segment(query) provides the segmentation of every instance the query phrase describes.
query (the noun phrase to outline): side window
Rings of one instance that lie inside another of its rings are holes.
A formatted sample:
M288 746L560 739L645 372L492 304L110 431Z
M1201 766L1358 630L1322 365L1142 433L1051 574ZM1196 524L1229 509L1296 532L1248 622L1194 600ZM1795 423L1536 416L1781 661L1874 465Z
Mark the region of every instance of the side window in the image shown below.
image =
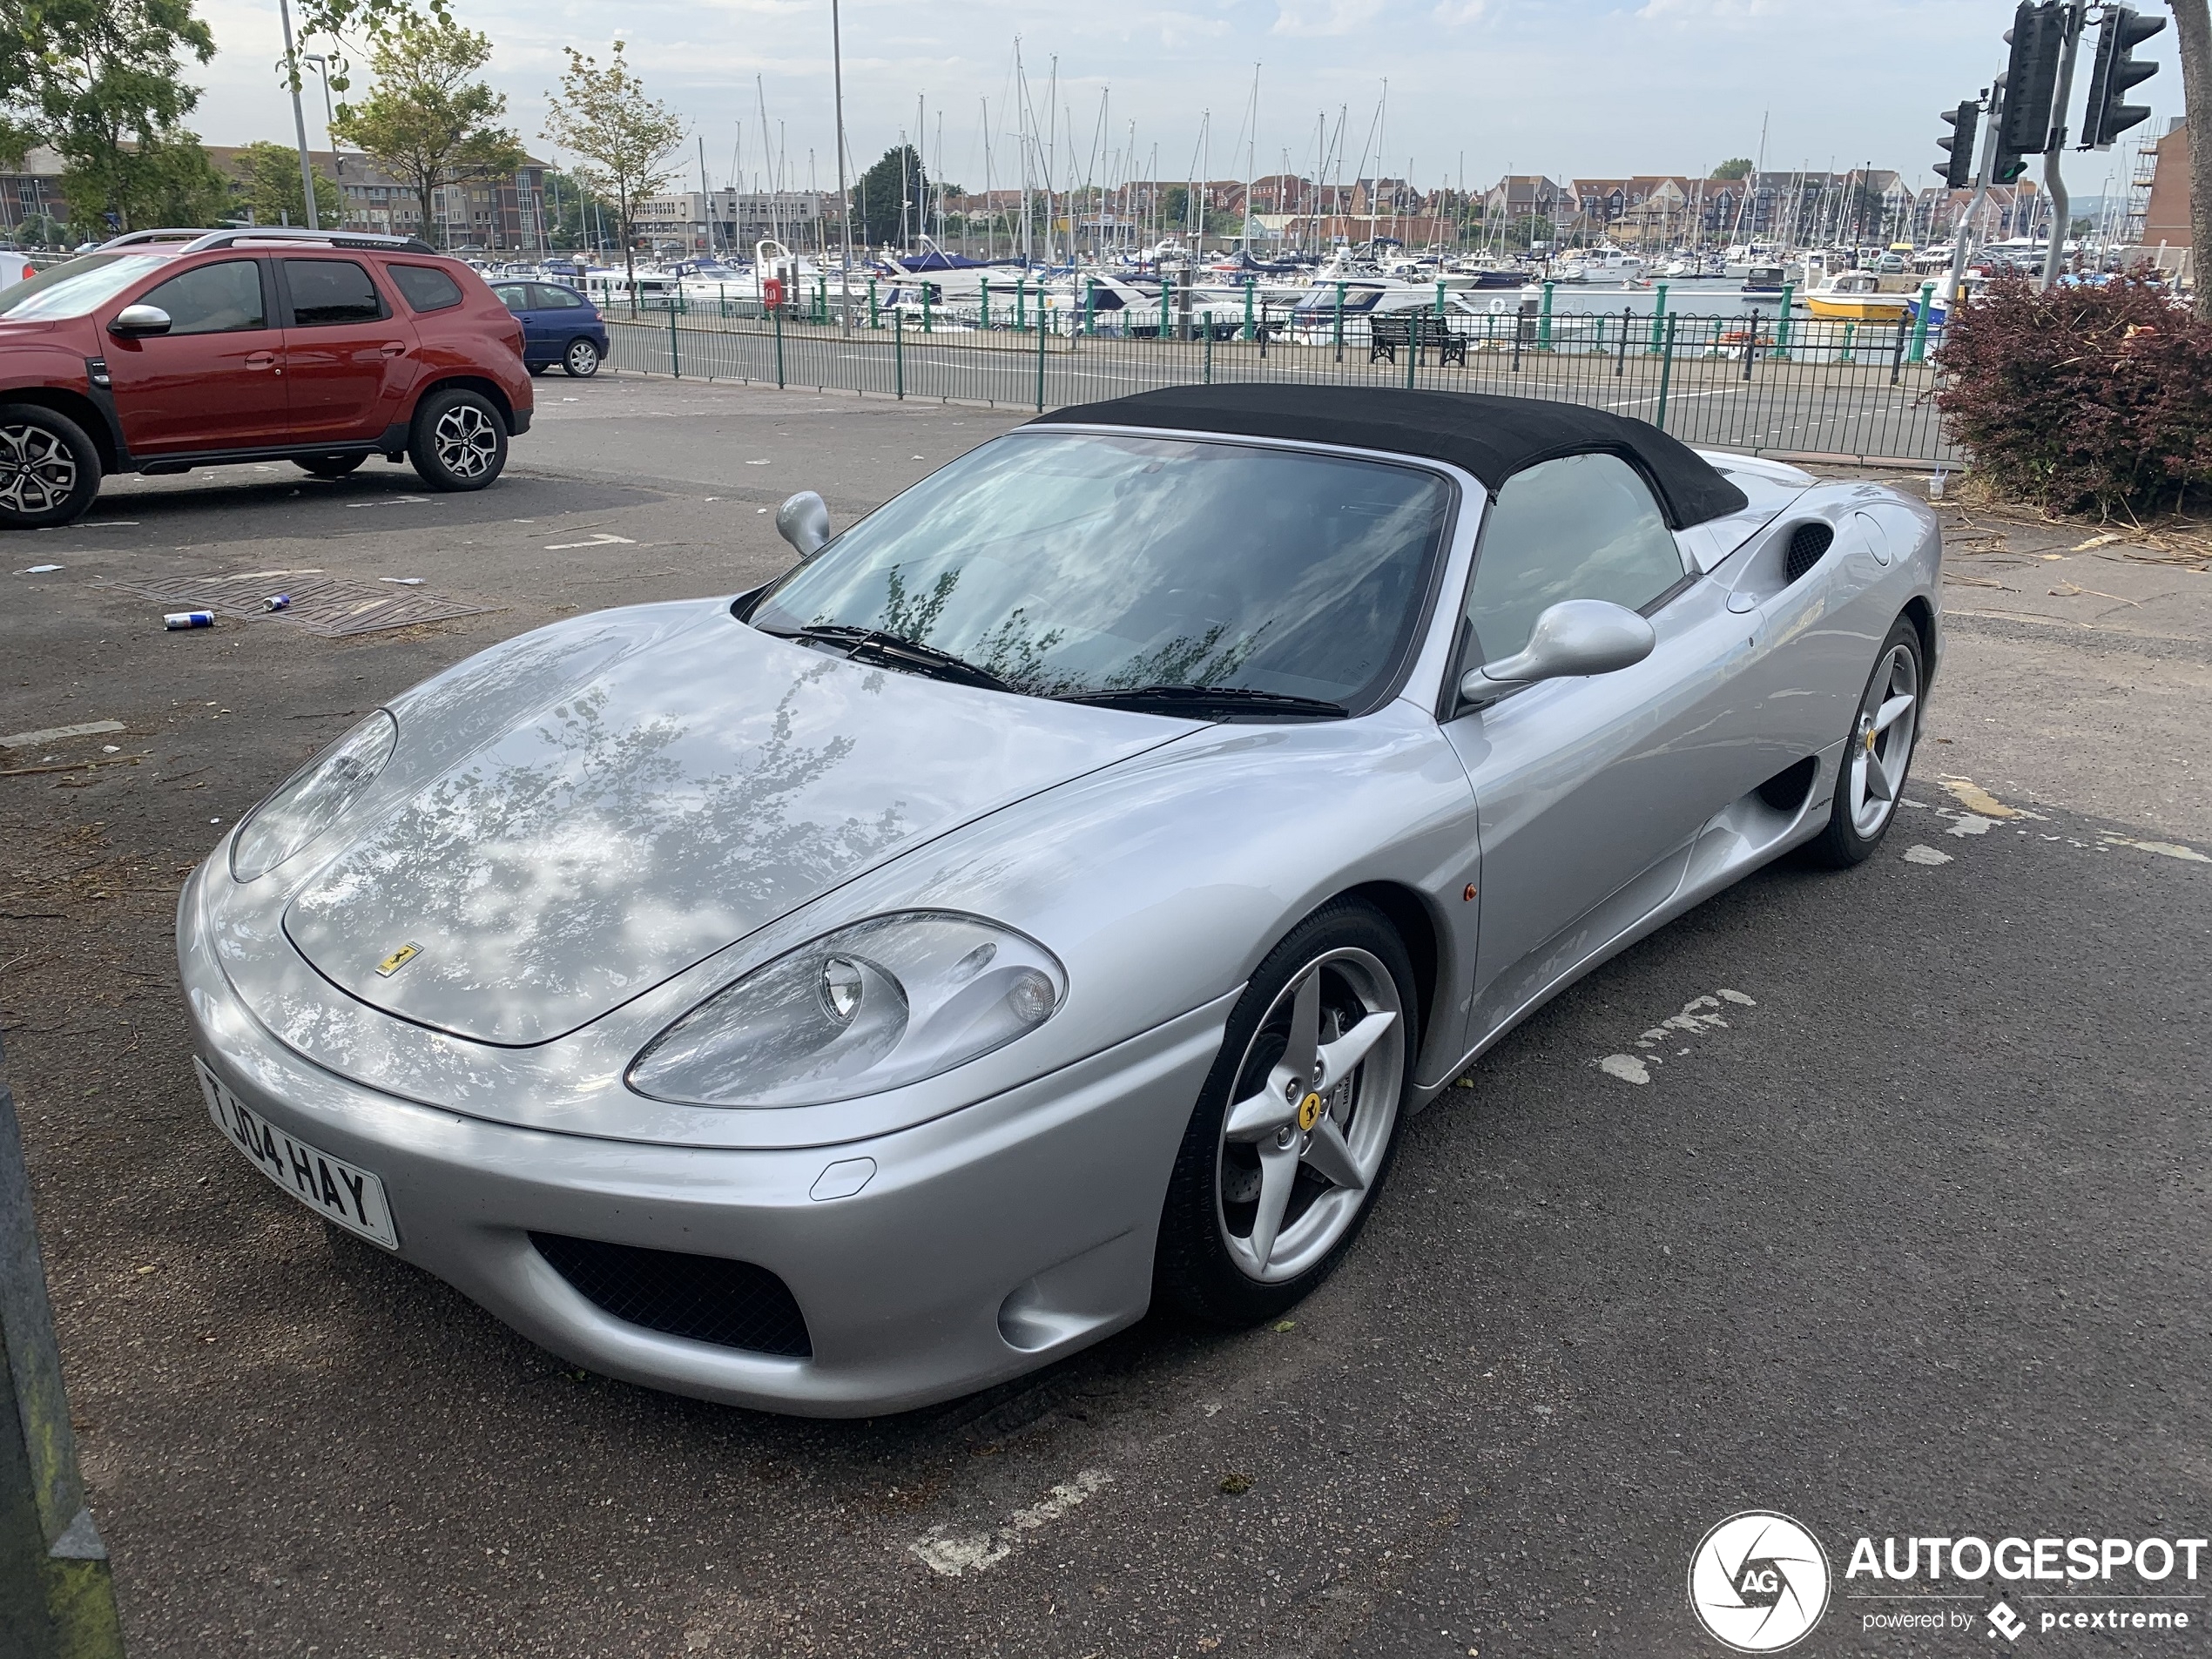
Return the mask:
M256 329L267 326L258 260L239 260L199 266L157 286L138 301L158 307L171 316L171 336Z
M497 285L494 290L496 297L512 313L518 314L532 308L528 285L520 283Z
M539 307L548 309L578 308L583 302L577 295L564 287L550 285L533 285L533 293Z
M292 299L293 322L301 327L327 326L376 320L384 314L383 305L365 268L354 261L332 260L287 260L284 263Z
M460 287L447 273L438 268L394 263L386 268L411 309L419 314L439 310L460 304L464 297Z
M1540 463L1510 477L1499 492L1481 531L1467 612L1474 634L1469 662L1492 661L1517 652L1526 644L1538 617L1548 606L1570 598L1599 598L1639 610L1680 582L1686 572L1679 549L1641 474L1616 455L1589 453Z

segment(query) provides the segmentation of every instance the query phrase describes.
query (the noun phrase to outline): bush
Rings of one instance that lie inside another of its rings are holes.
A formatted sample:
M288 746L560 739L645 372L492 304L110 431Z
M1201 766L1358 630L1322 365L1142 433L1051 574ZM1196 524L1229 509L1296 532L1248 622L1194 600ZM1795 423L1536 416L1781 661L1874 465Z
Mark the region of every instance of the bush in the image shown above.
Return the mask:
M2170 289L2135 276L2117 276L2103 286L2057 286L2040 293L2024 277L2005 276L1989 281L1977 303L1954 308L1937 361L1946 377L1935 399L1978 473L1997 492L2061 512L2093 507L2104 514L2182 504L2190 487L2212 484L2212 327L2173 305Z

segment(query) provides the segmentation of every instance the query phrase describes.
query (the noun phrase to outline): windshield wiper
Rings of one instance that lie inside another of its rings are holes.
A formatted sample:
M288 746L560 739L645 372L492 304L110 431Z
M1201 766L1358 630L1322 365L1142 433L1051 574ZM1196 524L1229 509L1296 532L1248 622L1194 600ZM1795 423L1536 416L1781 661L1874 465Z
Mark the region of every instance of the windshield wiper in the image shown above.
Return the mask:
M1143 711L1184 715L1197 718L1231 718L1247 714L1271 714L1313 718L1344 718L1350 711L1340 703L1248 687L1160 684L1069 694L1058 700Z
M769 630L782 637L845 646L849 658L913 671L952 682L999 691L1014 691L1015 687L989 671L940 649L878 631L848 624L818 624L785 632Z

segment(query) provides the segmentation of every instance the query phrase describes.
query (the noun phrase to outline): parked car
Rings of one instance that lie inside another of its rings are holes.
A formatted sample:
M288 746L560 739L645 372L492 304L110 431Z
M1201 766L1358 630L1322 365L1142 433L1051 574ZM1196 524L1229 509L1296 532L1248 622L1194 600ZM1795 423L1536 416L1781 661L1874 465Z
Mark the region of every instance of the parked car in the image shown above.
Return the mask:
M833 538L820 496L793 496L778 517L800 562L752 592L580 616L509 640L395 698L282 786L220 841L180 895L178 952L197 1072L213 1122L261 1171L320 1215L437 1274L545 1346L603 1374L759 1408L873 1414L981 1388L1082 1348L1164 1302L1229 1325L1278 1317L1333 1270L1391 1170L1403 1123L1562 987L1711 894L1794 847L1839 867L1870 857L1894 820L1939 647L1940 536L1927 506L1895 489L1690 449L1642 421L1556 402L1337 386L1241 384L1163 390L1048 415L951 462Z
M320 477L344 476L373 455L410 459L424 482L441 491L484 489L502 471L509 439L528 430L535 400L522 359L523 329L472 269L411 238L264 230L151 230L119 237L0 293L0 528L69 523L89 509L106 473L177 474L201 466L287 459Z
M556 364L573 378L594 376L609 351L608 332L596 306L574 287L543 280L500 280L491 284L494 293L524 326L523 358L531 374L539 374Z

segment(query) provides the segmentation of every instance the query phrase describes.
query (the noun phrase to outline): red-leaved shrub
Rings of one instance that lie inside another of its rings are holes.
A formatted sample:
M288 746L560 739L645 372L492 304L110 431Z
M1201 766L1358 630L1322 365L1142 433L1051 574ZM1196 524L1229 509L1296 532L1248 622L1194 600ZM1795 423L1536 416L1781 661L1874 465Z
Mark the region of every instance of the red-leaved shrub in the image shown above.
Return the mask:
M1946 376L1935 399L1977 472L2000 494L2037 502L2047 509L2141 509L2184 502L2190 487L2212 485L2212 327L2173 304L2171 289L2133 276L2116 276L2102 286L2057 286L2040 293L2023 277L1991 280L1977 303L1954 307L1937 361Z

